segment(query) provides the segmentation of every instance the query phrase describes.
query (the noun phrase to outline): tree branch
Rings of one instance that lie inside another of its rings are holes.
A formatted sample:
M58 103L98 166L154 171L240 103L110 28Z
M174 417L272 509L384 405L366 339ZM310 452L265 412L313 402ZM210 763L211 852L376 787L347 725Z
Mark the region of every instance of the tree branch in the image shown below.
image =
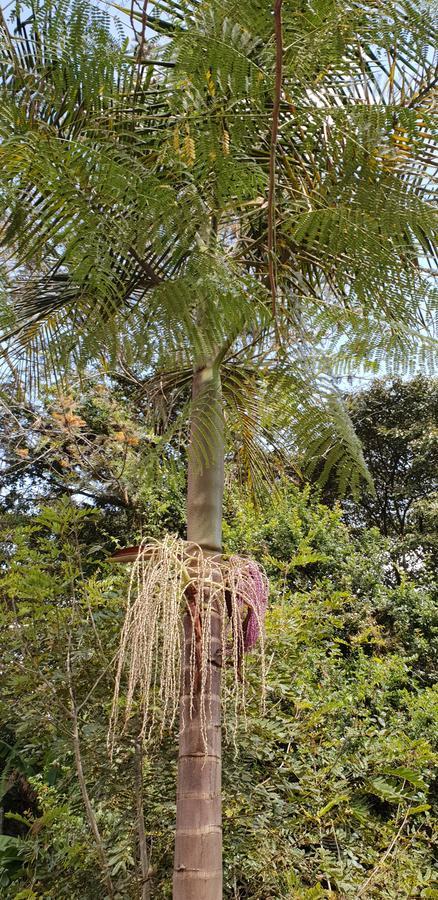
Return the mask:
M77 712L72 680L70 649L69 645L67 657L67 680L70 697L70 714L73 726L72 733L72 738L77 776L88 822L93 835L97 850L97 853L105 884L108 896L110 900L114 900L115 896L115 891L112 882L105 850L98 826L96 818L89 796L84 775L80 743L79 728Z
M406 824L410 809L409 807L398 830L390 844L365 882L360 886L357 896L358 898L363 896L365 891L374 879L380 870L393 849L398 840L399 839Z

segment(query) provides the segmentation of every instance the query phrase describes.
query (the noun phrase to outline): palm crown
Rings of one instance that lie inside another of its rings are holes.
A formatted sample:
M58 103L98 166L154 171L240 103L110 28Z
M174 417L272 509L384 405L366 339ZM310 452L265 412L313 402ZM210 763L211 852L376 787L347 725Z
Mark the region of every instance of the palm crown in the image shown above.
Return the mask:
M138 37L135 52L120 28L116 38L107 16L81 0L35 3L18 13L12 27L2 22L3 50L0 116L5 272L12 302L5 304L5 332L11 336L14 364L33 374L41 358L58 370L69 356L81 365L99 356L134 368L153 398L159 375L161 389L174 394L187 386L192 366L213 356L220 361L229 422L256 482L274 430L277 446L292 442L306 452L308 466L316 468L322 456L324 478L335 464L342 486L367 474L360 448L329 375L359 365L374 365L384 355L405 366L420 354L423 361L434 356L428 331L434 299L431 281L435 219L432 101L436 78L432 21L421 2L292 2L283 10L282 83L277 98L278 138L273 142L274 71L279 52L272 13L265 3L159 3L145 14L131 10L131 23Z

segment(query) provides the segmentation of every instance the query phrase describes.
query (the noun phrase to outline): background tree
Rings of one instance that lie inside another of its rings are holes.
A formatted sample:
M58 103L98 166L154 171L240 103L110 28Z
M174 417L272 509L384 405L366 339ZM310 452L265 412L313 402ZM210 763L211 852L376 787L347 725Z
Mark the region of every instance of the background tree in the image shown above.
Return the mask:
M3 385L0 415L3 440L0 450L3 489L0 499L1 513L25 514L32 502L36 508L49 499L70 497L101 510L107 524L108 534L125 543L124 533L141 532L145 508L147 511L148 532L152 537L160 534L169 509L168 531L183 534L185 526L184 500L185 484L184 456L185 444L182 435L161 436L161 419L151 424L147 399L138 394L137 386L107 379L105 384L95 385L96 370L91 378L71 378L68 393L62 394L50 385L41 386L37 402L17 396L14 384ZM103 553L115 550L109 538ZM154 508L160 525L153 526ZM157 489L150 495L152 481Z
M423 47L433 40L433 27L421 4L348 6L336 2L285 11L283 24L277 7L275 41L271 13L263 6L166 6L167 20L148 20L169 40L156 46L153 66L139 53L133 66L125 47L110 37L104 17L81 3L32 6L29 20L17 17L17 41L6 27L1 125L6 245L17 272L10 311L28 384L38 377L29 361L43 351L58 372L70 355L79 366L101 354L116 363L134 359L148 388L163 381L171 396L190 384L192 396L188 461L187 536L205 551L220 554L226 407L245 452L245 465L256 485L265 467L266 436L296 418L298 444L308 447L310 469L325 456L324 478L336 466L341 486L367 476L359 445L340 402L321 377L327 370L322 358L331 342L341 360L404 347L420 316L427 317L428 284L418 260L430 255L433 230L430 117L433 65ZM187 777L180 780L174 897L221 896L220 835L219 758L208 745L206 761L199 756L200 724L182 735L181 750L200 771L199 831L185 840L189 804ZM209 682L218 693L220 675L210 667ZM159 66L169 73L152 80L152 68ZM218 702L212 729L217 734L220 722ZM204 799L214 781L214 798ZM282 24L287 39L282 53Z
M387 381L374 381L368 390L356 393L348 401L350 415L362 444L365 458L375 484L375 494L364 494L358 503L348 501L345 505L348 521L357 526L378 527L385 536L390 537L394 562L400 571L419 570L428 563L433 571L438 560L436 538L437 531L436 510L438 482L436 465L438 446L438 381L418 376L410 380L394 379Z

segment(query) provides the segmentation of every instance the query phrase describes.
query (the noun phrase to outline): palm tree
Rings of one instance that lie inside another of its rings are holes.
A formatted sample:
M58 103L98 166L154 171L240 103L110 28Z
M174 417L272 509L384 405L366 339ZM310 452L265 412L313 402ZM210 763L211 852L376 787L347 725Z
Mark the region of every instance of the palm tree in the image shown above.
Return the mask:
M2 17L2 80L0 110L4 274L9 294L4 313L8 361L30 389L37 390L40 363L59 373L101 357L138 380L156 414L156 399L192 396L179 407L190 419L187 484L187 539L215 559L220 558L224 457L231 451L256 492L273 459L299 454L303 472L320 468L323 481L334 468L342 490L368 478L359 443L331 378L358 366L375 367L383 356L402 367L434 353L428 330L434 296L430 284L435 220L432 97L436 80L432 18L421 0L307 3L300 0L270 10L264 2L167 1L128 10L135 48L98 8L83 0L36 1L19 8L10 27ZM218 900L222 895L220 780L221 666L212 644L221 645L222 614L212 605L206 727L197 702L180 734L174 884L174 900ZM193 620L185 612L185 642L191 647ZM181 705L186 704L184 673Z

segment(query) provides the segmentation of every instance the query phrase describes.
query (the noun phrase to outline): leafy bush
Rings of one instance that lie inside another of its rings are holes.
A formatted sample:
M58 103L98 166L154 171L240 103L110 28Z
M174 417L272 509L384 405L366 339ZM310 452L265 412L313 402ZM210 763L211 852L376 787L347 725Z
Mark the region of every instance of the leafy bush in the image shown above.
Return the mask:
M438 690L433 685L436 622L432 593L408 579L395 588L387 584L388 545L375 528L354 538L342 521L341 511L321 504L316 493L287 484L280 485L273 509L256 512L242 492L232 488L226 499L225 549L252 554L267 567L273 589L267 625L268 687L266 715L259 714L257 666L250 667L246 731L243 722L234 742L231 728L225 738L224 790L225 896L228 900L271 900L333 897L432 898L438 889L432 861L436 815ZM86 784L117 895L129 899L139 891L135 807L135 715L109 762L106 741L116 648L123 611L126 573L101 564L95 547L101 525L93 510L82 510L62 500L12 528L5 520L2 536L8 563L1 574L3 679L0 709L1 726L13 737L16 768L26 759L26 779L36 798L33 808L5 815L4 831L19 817L21 832L11 845L11 863L1 863L4 896L78 900L103 895L102 876L75 769L67 659L70 654L73 689L80 722L80 748ZM151 854L153 897L170 897L175 798L176 734L168 734L160 744L151 739L143 765L145 823Z

